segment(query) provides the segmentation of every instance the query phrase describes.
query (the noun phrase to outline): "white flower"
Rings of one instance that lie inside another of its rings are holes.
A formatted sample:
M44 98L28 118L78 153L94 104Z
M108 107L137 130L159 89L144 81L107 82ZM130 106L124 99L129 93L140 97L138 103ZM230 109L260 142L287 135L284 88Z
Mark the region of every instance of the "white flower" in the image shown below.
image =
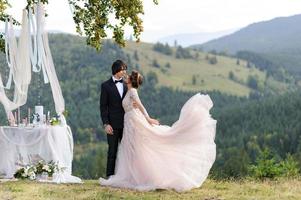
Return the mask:
M37 169L34 165L32 168L33 172L37 172Z
M27 167L24 168L24 174L23 172L24 176L24 177L28 176L29 170L29 168Z
M42 169L49 172L50 169L48 165L44 165Z
M59 168L58 163L56 163L52 161L47 164L45 161L41 160L37 162L39 163L35 165L28 165L22 168L18 167L18 169L16 173L20 173L18 174L18 178L20 176L23 178L31 180L36 180L37 178L37 174L38 170L37 167L39 167L39 170L42 164L42 174L48 174L46 175L55 173L59 171L63 171L66 169L64 168Z
M36 178L36 174L33 172L31 172L29 178L31 180L35 180Z

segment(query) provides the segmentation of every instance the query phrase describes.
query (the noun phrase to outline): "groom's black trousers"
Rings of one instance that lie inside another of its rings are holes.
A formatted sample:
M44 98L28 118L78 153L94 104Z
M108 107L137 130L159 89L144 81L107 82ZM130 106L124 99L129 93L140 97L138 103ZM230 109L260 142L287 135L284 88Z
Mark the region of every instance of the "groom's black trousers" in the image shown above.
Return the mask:
M117 154L118 149L118 145L122 139L123 129L114 129L113 131L113 135L111 135L107 134L108 150L107 165L107 169L106 173L107 177L114 175L115 169L115 165Z

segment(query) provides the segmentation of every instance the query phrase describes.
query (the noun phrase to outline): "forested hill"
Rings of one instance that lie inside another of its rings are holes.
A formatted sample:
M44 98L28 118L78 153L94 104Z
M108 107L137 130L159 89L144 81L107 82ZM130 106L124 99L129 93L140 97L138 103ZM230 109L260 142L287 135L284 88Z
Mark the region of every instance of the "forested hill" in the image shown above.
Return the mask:
M253 92L258 92L262 93L267 92L278 94L289 89L291 84L284 80L281 80L268 75L265 70L259 69L254 66L250 66L245 60L220 55L216 55L179 47L171 47L160 43L156 44L128 42L126 48L122 49L108 40L104 42L104 47L100 53L86 46L84 39L76 36L58 34L50 36L51 48L58 73L61 81L72 79L72 75L64 78L65 71L71 71L74 73L84 73L82 78L87 79L86 75L93 71L93 75L100 81L109 76L111 63L118 58L125 60L132 69L137 69L145 75L149 74L154 75L158 82L158 86L165 86L186 91L197 91L202 90L211 91L216 90L228 94L240 96L247 96Z
M278 81L272 76L266 76L266 72L253 66L247 66L247 63L243 60L220 55L209 54L179 47L172 47L160 44L150 44L129 42L127 48L123 49L115 45L110 41L104 41L104 46L100 53L87 46L84 39L76 36L57 34L50 36L50 44L56 68L69 114L67 120L72 129L76 146L74 161L74 173L80 177L91 178L97 178L103 174L105 166L106 146L102 145L105 139L99 115L99 105L100 83L111 76L110 66L115 59L123 59L128 63L129 71L134 68L142 71L145 78L143 86L139 92L142 100L152 117L159 118L162 124L171 124L177 120L182 106L194 94L201 91L210 95L214 101L213 116L218 122L216 140L218 151L217 159L212 173L218 176L246 176L248 166L265 147L273 149L278 157L282 157L288 152L299 158L300 152L300 124L301 114L299 110L301 100L299 91L286 93L290 87L289 83ZM25 113L28 107L32 108L39 103L45 106L45 110L50 110L54 114L54 106L49 85L43 85L41 76L34 74L31 86L30 85L28 103L20 109ZM3 54L0 58L2 78L6 79L5 61ZM0 110L0 120L2 125L6 123L4 112L1 105Z
M98 101L100 83L111 76L111 65L114 60L121 59L127 62L130 70L137 69L142 72L145 77L146 85L155 85L156 89L162 87L169 87L178 91L182 91L191 94L200 91L214 91L225 94L228 96L232 95L237 96L260 95L264 93L273 94L279 94L291 89L292 84L276 80L273 76L269 76L265 70L259 69L253 66L249 66L244 60L218 55L210 54L180 47L171 47L167 45L128 42L127 47L123 49L112 43L110 40L104 41L102 52L97 52L87 45L84 38L72 35L58 34L50 34L50 45L58 77L60 81L67 108L70 112L74 112L70 116L70 121L76 128L80 126L82 131L91 127L95 127L95 122L99 120L99 115L95 108L98 108ZM28 102L23 108L25 112L27 106L32 107L39 103L43 104L48 109L53 111L53 102L49 86L43 84L41 76L37 74L33 74L32 82L29 89ZM5 56L1 53L0 58L0 71L4 82L7 80L8 72ZM1 117L2 125L5 121L5 117ZM2 109L0 115L5 116ZM40 102L37 98L41 95ZM162 98L161 95L156 98Z
M216 164L215 162L216 172L221 176L230 174L233 176L244 176L248 174L249 167L249 163L254 163L261 151L266 148L270 149L275 156L276 160L280 158L285 158L288 154L293 155L294 159L299 162L299 168L301 164L301 91L290 93L277 97L271 97L260 100L251 100L234 106L216 110L214 117L218 120L217 137L216 136L219 152Z
M110 40L104 41L102 52L97 52L93 49L87 46L84 38L78 36L62 34L50 34L50 44L58 76L62 86L67 88L62 91L67 93L66 98L70 90L81 90L84 85L89 92L97 91L98 84L110 76L110 67L113 61L117 59L122 59L126 61L131 69L137 69L147 76L153 77L159 86L165 86L184 91L219 91L226 94L238 96L247 96L251 93L265 93L280 94L294 87L294 83L282 78L274 77L274 74L267 73L267 67L261 65L272 65L264 60L257 65L252 59L252 65L243 59L249 60L252 55L239 54L239 58L231 57L222 54L210 53L184 48L180 46L173 47L159 43L155 44L143 43L127 42L127 46L123 49L114 44ZM6 80L8 74L3 53L0 57L0 71L4 80ZM275 65L279 64L275 61Z

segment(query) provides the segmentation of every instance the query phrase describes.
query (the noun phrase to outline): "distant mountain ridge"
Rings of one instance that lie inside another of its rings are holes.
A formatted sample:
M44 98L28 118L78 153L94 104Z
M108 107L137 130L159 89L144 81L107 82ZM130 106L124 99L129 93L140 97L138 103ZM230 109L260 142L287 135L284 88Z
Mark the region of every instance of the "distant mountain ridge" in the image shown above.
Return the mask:
M219 38L226 35L233 33L239 29L230 29L228 30L221 31L215 32L205 32L193 33L189 33L177 34L164 37L159 39L158 41L162 43L167 43L170 45L174 45L174 42L177 41L177 44L182 46L185 47L196 44L201 44L209 41L213 39Z
M266 21L255 23L243 28L236 32L230 35L219 38L197 46L202 46L206 50L212 50L227 51L230 53L235 53L240 50L247 50L264 53L273 52L286 51L290 49L297 49L301 48L301 14L288 17L281 17Z
M301 14L288 17L280 17L267 21L255 23L248 26L230 35L198 45L193 45L193 47L209 51L213 50L226 52L230 54L235 54L239 51L245 50L259 53L274 62L282 66L289 72L301 81Z

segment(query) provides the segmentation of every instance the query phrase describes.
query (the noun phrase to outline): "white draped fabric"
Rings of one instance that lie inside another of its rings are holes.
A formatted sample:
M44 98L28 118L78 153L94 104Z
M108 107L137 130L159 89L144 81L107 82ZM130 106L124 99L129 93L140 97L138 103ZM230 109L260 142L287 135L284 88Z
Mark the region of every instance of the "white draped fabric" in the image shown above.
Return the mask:
M13 28L13 24L11 19L8 26L6 22L6 32L7 30L6 39L6 49L8 65L10 71L9 75L9 79L6 85L6 88L10 88L12 80L15 86L14 91L14 99L11 101L6 95L4 86L1 77L0 73L0 101L3 105L7 113L12 110L13 110L26 103L27 99L28 86L31 80L31 67L28 48L29 46L29 42L27 37L29 33L28 26L28 21L26 11L23 11L22 29L21 33L18 44Z
M34 72L38 72L42 71L45 83L49 82L52 90L55 107L56 112L60 114L65 110L65 105L64 100L58 79L56 73L49 45L47 34L44 29L45 25L45 12L42 4L41 3L35 6L35 19L32 15L32 11L23 10L22 29L18 43L14 31L12 19L6 23L6 51L8 66L10 70L8 81L5 87L4 87L0 73L0 101L4 107L8 117L11 116L10 112L26 103L27 99L28 86L31 80L31 66ZM15 86L14 99L10 100L5 93L5 89L10 89L13 80ZM31 32L31 26L32 28L32 34ZM33 42L32 40L32 36L33 34Z
M36 127L0 127L0 174L6 178L12 178L18 167L35 163L41 160L58 162L59 167L66 169L61 173L57 174L53 180L53 182L60 183L81 183L81 179L78 178L71 175L73 155L73 139L71 129L67 126L40 126Z

